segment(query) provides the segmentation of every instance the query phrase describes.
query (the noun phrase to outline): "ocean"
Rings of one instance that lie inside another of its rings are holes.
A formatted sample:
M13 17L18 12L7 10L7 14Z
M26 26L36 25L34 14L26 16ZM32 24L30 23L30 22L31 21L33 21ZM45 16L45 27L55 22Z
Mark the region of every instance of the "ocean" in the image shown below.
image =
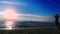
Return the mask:
M56 26L55 23L51 22L39 22L27 21L24 21L20 22L16 22L16 26L15 24L16 28L27 28L38 27L55 27ZM5 26L3 21L0 21L0 28L5 28Z

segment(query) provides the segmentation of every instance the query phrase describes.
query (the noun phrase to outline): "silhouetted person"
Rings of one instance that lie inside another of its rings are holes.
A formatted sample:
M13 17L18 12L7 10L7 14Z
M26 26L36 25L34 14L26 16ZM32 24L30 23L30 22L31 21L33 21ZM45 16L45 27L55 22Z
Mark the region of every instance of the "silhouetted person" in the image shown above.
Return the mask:
M59 15L57 14L54 15L55 19L55 22L58 29L60 30L60 26L59 19Z

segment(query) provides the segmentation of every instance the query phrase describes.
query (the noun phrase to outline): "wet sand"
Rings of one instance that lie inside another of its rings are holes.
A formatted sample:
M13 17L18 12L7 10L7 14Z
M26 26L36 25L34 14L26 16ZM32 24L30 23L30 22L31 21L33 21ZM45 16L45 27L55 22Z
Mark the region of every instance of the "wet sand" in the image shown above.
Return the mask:
M18 28L11 30L6 30L0 29L0 34L60 34L60 31L56 28L53 27L49 28L42 27L40 28Z

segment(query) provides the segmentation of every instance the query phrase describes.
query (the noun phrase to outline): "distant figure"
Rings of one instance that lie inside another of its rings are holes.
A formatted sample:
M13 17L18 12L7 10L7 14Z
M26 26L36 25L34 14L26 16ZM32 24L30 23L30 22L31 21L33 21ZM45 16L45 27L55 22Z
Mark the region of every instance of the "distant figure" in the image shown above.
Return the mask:
M57 14L54 15L55 19L55 22L58 29L60 30L60 26L59 19L59 15Z

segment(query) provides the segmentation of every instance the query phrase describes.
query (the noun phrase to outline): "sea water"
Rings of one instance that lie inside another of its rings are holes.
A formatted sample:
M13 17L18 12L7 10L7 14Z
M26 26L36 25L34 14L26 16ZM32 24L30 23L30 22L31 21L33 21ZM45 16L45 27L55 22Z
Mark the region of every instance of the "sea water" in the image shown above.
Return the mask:
M55 27L55 23L51 22L33 22L27 21L29 22L24 21L26 22L22 21L24 22L16 22L16 23L15 27L18 28L26 28L37 27ZM3 21L0 21L0 28L5 28L5 25Z

